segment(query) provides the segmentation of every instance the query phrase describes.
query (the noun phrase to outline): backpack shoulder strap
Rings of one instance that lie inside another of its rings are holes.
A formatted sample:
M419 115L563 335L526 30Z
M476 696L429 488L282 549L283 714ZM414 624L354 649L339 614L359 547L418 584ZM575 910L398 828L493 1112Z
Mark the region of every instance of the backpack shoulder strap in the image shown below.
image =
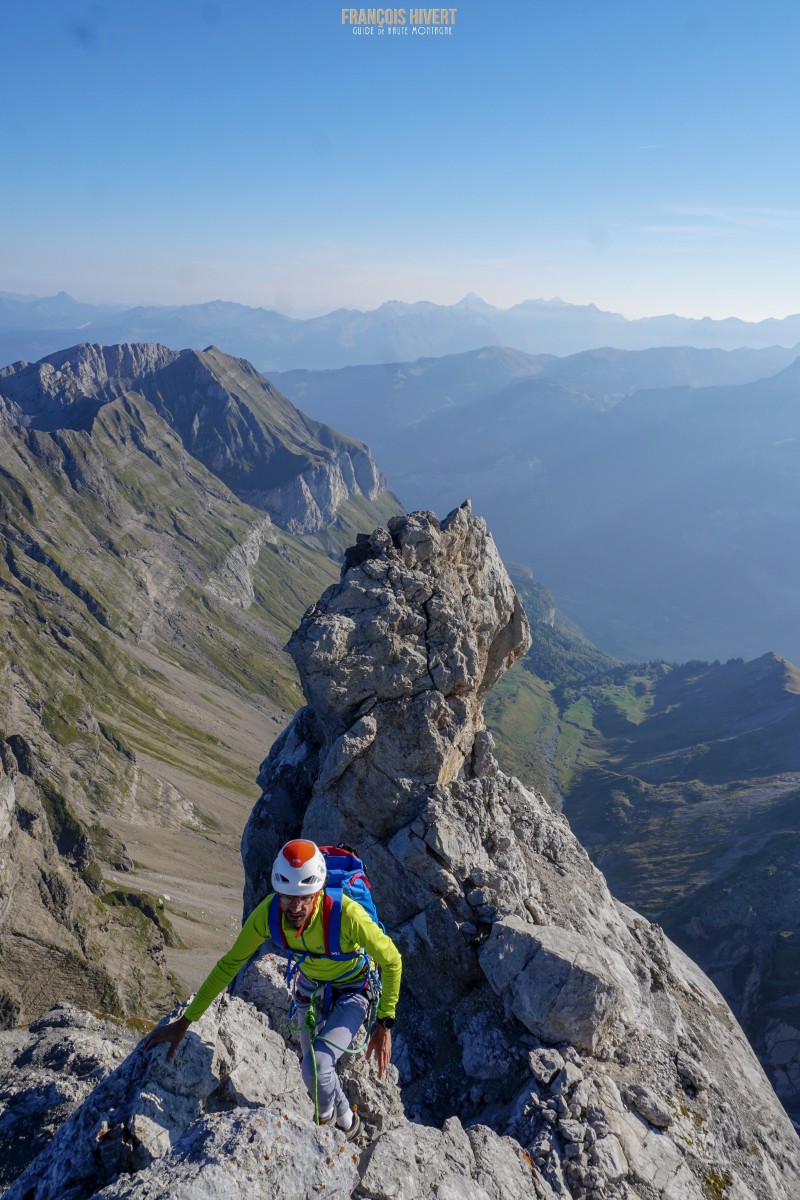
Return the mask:
M288 950L288 943L282 928L280 907L277 895L273 895L270 903L268 916L270 935L274 943Z
M338 955L342 954L341 939L342 895L342 888L326 888L323 899L322 918L325 956Z

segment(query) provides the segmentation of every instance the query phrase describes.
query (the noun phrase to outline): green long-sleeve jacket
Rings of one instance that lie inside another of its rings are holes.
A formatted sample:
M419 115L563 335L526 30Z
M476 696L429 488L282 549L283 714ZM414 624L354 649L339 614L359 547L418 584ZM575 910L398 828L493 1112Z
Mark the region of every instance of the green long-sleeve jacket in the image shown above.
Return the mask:
M382 992L378 1013L379 1017L394 1016L399 993L402 968L401 955L392 941L369 916L362 906L348 896L342 895L341 946L343 953L354 953L363 950L382 968ZM191 1021L197 1020L257 950L268 940L275 954L285 954L284 948L272 942L269 927L269 908L273 895L269 894L254 910L244 924L232 948L217 963L185 1011L184 1016ZM364 977L363 963L343 962L324 957L324 948L321 893L317 900L312 916L302 931L295 930L282 918L282 928L289 947L301 956L306 952L321 957L307 957L299 969L306 978L315 982L330 982L346 985Z

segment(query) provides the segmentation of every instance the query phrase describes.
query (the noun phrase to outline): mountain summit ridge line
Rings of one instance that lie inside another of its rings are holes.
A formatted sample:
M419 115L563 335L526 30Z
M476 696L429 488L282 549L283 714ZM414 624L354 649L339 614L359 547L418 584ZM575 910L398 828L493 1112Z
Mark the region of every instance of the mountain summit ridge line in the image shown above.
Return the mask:
M721 319L684 317L668 314L629 319L591 304L581 305L555 300L526 300L504 310L469 297L452 305L418 302L388 301L373 309L340 308L312 317L289 316L276 310L218 300L197 304L163 306L141 305L120 309L109 306L82 304L63 294L26 303L0 292L0 360L37 359L63 346L65 341L124 342L155 342L200 348L214 340L228 352L250 358L258 369L270 371L303 368L330 368L460 352L498 343L532 353L568 354L609 345L628 350L677 345L729 349L800 343L800 314L749 322L733 316Z

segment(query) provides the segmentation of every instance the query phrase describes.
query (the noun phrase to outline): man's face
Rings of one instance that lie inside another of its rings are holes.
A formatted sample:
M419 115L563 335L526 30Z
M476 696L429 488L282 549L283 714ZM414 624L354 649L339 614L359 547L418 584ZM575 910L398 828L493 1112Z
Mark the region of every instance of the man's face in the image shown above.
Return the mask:
M278 895L280 908L288 924L295 929L301 929L311 916L319 892L308 896L295 896L282 894Z

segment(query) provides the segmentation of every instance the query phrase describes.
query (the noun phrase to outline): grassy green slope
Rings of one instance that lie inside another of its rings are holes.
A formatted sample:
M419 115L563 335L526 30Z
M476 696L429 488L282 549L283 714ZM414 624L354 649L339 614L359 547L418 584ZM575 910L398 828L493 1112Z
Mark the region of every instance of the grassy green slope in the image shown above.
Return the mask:
M46 696L45 707L65 715L74 706L65 690L52 686L61 662L75 689L89 688L95 705L134 707L146 716L159 708L145 697L159 681L127 658L122 639L154 642L165 653L209 679L265 697L284 707L294 701L294 672L280 648L306 606L338 575L337 564L292 536L273 529L253 572L254 602L247 610L224 603L205 586L264 516L235 499L224 485L189 456L145 401L128 396L102 408L91 432L61 431L51 434L10 430L0 454L0 495L3 499L5 555L0 569L15 612L9 631L15 667L27 675L34 694Z
M630 668L631 683L642 685L646 715L634 723L595 689L588 689L593 706L593 727L584 744L565 808L571 822L624 898L651 916L657 916L665 902L703 885L729 855L745 858L753 831L765 832L782 822L784 798L800 780L800 697L796 691L796 670L775 655L767 655L750 663L692 664L674 668L661 664L643 678L640 668Z
M548 746L558 734L558 710L551 696L551 688L521 664L516 664L489 695L484 706L486 722L495 739L498 757L504 769L531 784L549 797L553 798L553 775L548 759Z
M593 723L584 693L588 680L608 685L617 675L620 664L591 645L576 628L557 611L554 597L523 568L511 567L511 574L531 624L532 644L530 650L499 683L485 705L487 725L497 741L499 758L505 768L539 789L554 803L560 803L576 769L579 752Z

